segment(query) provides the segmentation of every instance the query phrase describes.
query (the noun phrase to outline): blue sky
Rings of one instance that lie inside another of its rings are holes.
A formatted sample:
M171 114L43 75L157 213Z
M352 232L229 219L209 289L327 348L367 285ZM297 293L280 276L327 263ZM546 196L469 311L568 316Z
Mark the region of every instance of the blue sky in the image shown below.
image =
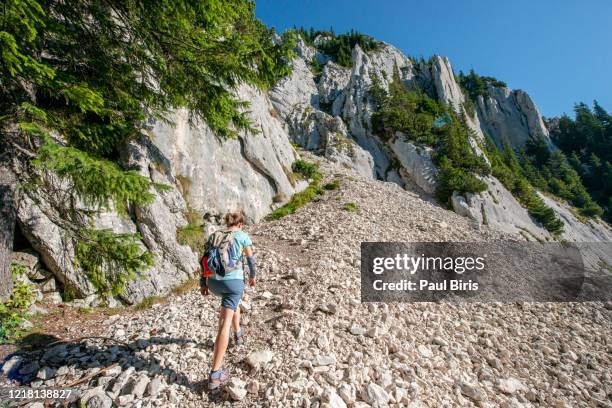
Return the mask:
M589 104L595 99L608 111L612 110L612 0L439 0L435 1L397 0L256 0L256 14L264 22L280 31L297 26L327 29L332 25L337 33L355 29L397 46L406 54L416 57L437 54L448 56L455 71L474 69L478 74L493 76L504 81L513 89L523 89L530 94L544 115L549 117L571 112L575 102L583 101Z

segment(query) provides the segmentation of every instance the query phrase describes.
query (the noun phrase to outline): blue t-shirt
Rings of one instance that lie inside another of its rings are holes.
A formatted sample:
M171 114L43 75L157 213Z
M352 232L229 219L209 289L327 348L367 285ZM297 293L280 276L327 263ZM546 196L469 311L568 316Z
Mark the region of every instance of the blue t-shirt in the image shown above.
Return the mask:
M241 262L244 248L254 245L246 232L239 230L232 233L234 242L232 256L232 261ZM228 280L237 279L244 280L244 265L241 265L241 267L228 273L224 277L218 276L213 277L218 280Z

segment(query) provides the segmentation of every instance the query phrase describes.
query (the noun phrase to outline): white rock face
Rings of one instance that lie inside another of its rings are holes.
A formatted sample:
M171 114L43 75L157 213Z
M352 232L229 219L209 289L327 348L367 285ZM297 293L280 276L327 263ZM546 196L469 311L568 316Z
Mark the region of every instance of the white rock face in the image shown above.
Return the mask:
M487 191L475 194L469 193L464 196L454 194L450 201L454 211L473 220L478 225L486 225L497 230L509 233L522 235L527 240L538 240L550 238L548 231L535 223L528 213L501 183L501 182L493 177L488 176L483 178L487 186Z
M290 76L282 80L269 91L270 98L277 111L286 122L291 139L306 149L315 151L333 160L356 170L361 174L372 177L373 160L370 154L353 141L340 117L334 117L321 110L321 104L337 106L342 96L342 91L346 86L349 80L349 71L331 62L319 61L326 64L318 84L314 82L314 77L308 65L317 52L304 44L300 37L298 41L297 53L299 57L292 60L293 71Z
M437 168L432 162L431 155L432 149L424 146L417 146L412 143L404 141L404 135L399 134L391 145L391 149L395 154L401 164L416 184L427 193L433 195L436 189L436 176L438 172Z
M230 210L242 209L250 222L256 222L270 212L273 202L287 201L303 184L293 185L289 178L292 162L297 158L285 130L267 95L253 88L244 86L238 92L237 97L250 103L249 119L258 133L251 135L241 134L237 139L219 141L207 125L197 120L190 121L188 112L180 109L173 114L174 125L158 122L153 123L148 137L142 136L129 142L121 154L125 166L156 182L171 187L168 191L158 192L153 203L148 206L135 208L133 219L123 218L112 212L104 212L94 220L97 228L108 228L118 233L141 233L143 247L155 253L155 265L144 273L143 277L128 283L121 298L129 304L138 302L147 296L165 294L191 276L197 269L197 256L189 247L178 244L176 237L177 228L187 225L185 216L188 206L203 214L218 217ZM94 288L74 260L74 243L67 239L62 229L53 221L54 211L44 203L37 203L26 195L17 210L22 230L49 270L66 286L72 287L78 296L85 297L94 293Z
M530 138L542 138L550 145L549 133L544 124L540 113L528 94L521 90L511 90L507 88L488 86L489 97L479 96L477 100L477 108L483 130L487 132L495 141L500 146L503 139L507 137L512 146L522 146Z
M370 154L359 146L355 141L351 139L344 123L339 117L334 117L326 113L308 106L302 105L302 109L297 109L291 116L289 123L289 133L292 140L307 149L316 152L333 161L344 165L367 177L373 177L373 169L374 163Z
M273 87L268 92L271 101L274 107L279 113L282 119L286 119L296 108L304 105L318 108L319 104L319 90L314 80L314 76L311 71L308 64L312 61L317 51L307 46L299 37L298 41L297 52L298 56L292 62L292 73L287 77L282 79Z
M378 177L385 180L389 178L387 173L389 169L390 157L389 151L379 139L371 133L371 126L370 119L372 112L368 97L372 82L371 75L376 75L379 79L382 86L386 88L391 80L396 66L399 71L401 80L408 82L414 78L412 62L396 48L385 44L380 51L365 53L358 45L354 48L352 56L353 65L349 82L344 92L344 99L341 114L348 123L349 131L358 144L372 155L375 165L375 170Z
M251 221L257 221L269 212L274 196L282 201L288 199L295 191L288 177L295 155L280 121L272 116L273 109L268 99L258 91L244 87L239 94L240 99L250 101L251 105L249 116L253 126L260 133L253 135L242 135L234 140L220 141L204 123L189 124L188 112L181 110L174 115L175 126L160 123L156 123L152 131L153 142L163 157L164 162L175 177L186 177L190 182L188 200L193 208L203 213L221 214L231 209L242 209Z
M318 83L318 90L321 104L332 104L338 97L342 95L350 80L351 76L351 71L330 61L325 65Z

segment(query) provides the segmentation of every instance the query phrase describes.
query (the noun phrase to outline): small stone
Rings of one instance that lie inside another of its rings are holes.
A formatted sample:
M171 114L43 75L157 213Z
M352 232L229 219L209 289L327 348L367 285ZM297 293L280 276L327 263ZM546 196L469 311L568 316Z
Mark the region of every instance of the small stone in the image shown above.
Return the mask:
M497 388L504 393L509 394L514 394L520 391L526 391L527 387L519 380L515 378L511 377L510 378L502 379L498 380Z
M440 337L435 337L432 339L432 343L436 345L443 346L443 347L448 346L448 342L442 338Z
M50 278L39 286L39 289L44 293L48 293L57 291L57 287L55 279L51 278Z
M366 329L355 324L354 324L349 328L350 333L357 336L364 335L366 334Z
M28 310L30 314L35 315L44 315L48 314L48 310L36 304L32 304L29 308Z
M328 389L323 395L323 397L324 401L328 403L329 408L346 408L347 406L344 400L334 391L330 389Z
M38 379L45 380L52 379L56 372L56 369L49 367L42 367L38 372L36 376Z
M145 395L155 398L159 393L162 387L162 382L160 378L158 377L154 377L148 384L146 390Z
M268 300L269 300L273 298L273 294L272 293L268 291L264 291L261 295L262 298Z
M247 391L252 394L258 394L260 387L259 382L256 380L252 380L247 386Z
M238 378L232 377L229 381L227 385L227 389L232 400L238 401L243 400L247 393L246 387L246 383Z
M324 313L332 315L337 313L337 308L335 304L325 304L319 306L318 309Z
M349 405L353 404L355 402L356 398L355 392L353 387L346 383L342 383L338 389L338 393L345 403Z
M117 329L115 332L115 337L118 338L124 337L126 333L124 329Z
M269 350L261 350L259 351L254 351L248 355L246 361L249 366L256 369L265 364L271 361L273 357L273 353Z
M112 399L100 388L95 388L86 391L82 394L79 401L81 406L89 408L108 408L112 407L113 403Z
M482 401L486 399L486 395L481 388L471 384L464 382L460 384L461 393L467 397L475 401Z
M123 395L129 394L133 395L135 399L139 399L143 396L149 382L149 378L144 374L143 374L138 377L134 379L126 386L122 392Z
M327 356L317 356L312 360L312 364L314 367L327 366L335 364L337 360L336 360L335 356L331 355Z
M53 304L59 304L63 302L63 300L61 294L58 292L52 292L46 294L45 297L47 301Z
M424 345L419 345L417 348L418 352L424 357L426 358L430 358L433 357L433 353L431 349L428 347Z
M118 405L123 406L127 405L133 402L134 398L134 396L130 394L126 395L122 395L117 398Z
M326 349L329 347L330 343L326 335L325 334L321 334L317 339L317 346L321 349Z
M2 373L8 377L11 372L17 370L23 361L23 357L16 355L14 356L13 356L5 362L2 366Z
M388 404L390 398L387 392L380 386L372 382L367 385L364 394L364 400L372 405L377 406L382 406Z

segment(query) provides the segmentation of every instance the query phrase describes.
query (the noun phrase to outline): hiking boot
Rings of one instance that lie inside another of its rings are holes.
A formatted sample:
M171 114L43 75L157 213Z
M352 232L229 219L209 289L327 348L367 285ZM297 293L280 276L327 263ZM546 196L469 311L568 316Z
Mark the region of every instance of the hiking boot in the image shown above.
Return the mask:
M235 338L234 336L235 344L238 347L244 344L245 338L245 333L244 329L240 329L239 331L235 333Z
M211 371L209 378L209 390L216 390L228 381L230 377L229 370L222 368L216 371Z

